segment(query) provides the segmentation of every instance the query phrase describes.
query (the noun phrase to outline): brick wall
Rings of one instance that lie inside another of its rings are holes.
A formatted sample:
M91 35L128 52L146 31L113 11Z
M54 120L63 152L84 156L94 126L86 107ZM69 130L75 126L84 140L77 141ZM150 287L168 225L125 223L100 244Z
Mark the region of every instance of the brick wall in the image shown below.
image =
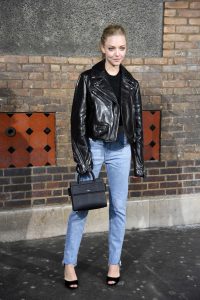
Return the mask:
M68 182L74 179L75 167L34 167L32 168L6 169L0 170L0 209L6 209L24 207L34 207L43 205L62 204L70 202L67 190L68 186ZM129 197L136 197L148 196L171 195L175 195L195 193L200 193L200 160L189 160L187 161L173 161L151 162L146 162L147 177L143 179L139 178L133 178L133 173L131 170L129 189ZM102 169L101 176L106 181L107 181L105 169Z
M163 58L127 58L124 63L127 68L140 83L144 110L162 110L161 145L161 162L146 162L147 174L147 179L130 179L130 196L164 195L186 193L196 193L200 191L200 169L199 165L200 147L199 127L200 123L200 26L200 2L192 1L177 1L173 2L165 2L164 19L163 50ZM52 167L0 170L0 207L7 207L39 205L66 203L69 199L66 195L66 188L69 182L74 176L74 164L72 158L69 130L70 112L75 83L80 73L89 68L101 58L99 57L86 58L80 57L22 56L0 55L0 112L56 112L56 124L57 166Z

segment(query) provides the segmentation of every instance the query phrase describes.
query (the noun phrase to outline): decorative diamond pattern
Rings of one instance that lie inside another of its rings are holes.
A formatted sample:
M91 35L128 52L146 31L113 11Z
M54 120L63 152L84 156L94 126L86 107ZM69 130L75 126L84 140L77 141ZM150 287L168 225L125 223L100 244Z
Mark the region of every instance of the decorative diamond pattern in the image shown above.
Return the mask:
M156 144L154 141L151 141L149 145L153 148Z
M31 128L28 128L26 131L27 134L30 135L34 132L33 131Z
M44 130L44 132L48 135L51 131L47 126Z
M46 112L44 113L11 113L0 113L0 120L3 120L3 126L0 133L0 146L6 150L1 150L0 156L6 159L1 160L0 168L36 166L55 165L55 114ZM159 160L160 156L160 123L161 115L160 111L154 111L143 111L144 150L144 160ZM15 128L17 123L17 134L9 138L6 134L6 129L11 127Z
M45 151L48 152L52 149L51 148L49 145L46 145L44 148Z
M7 113L7 115L10 119L14 114L12 113Z
M150 127L150 128L153 132L156 128L153 123Z
M162 112L158 111L153 110L155 111L143 111L143 122L144 142L144 160L159 160L160 158L160 129L161 113Z
M156 112L154 111L150 111L150 112L153 116Z
M25 149L30 153L34 150L31 146L29 146Z
M11 146L11 147L8 148L8 152L12 154L13 153L17 150Z

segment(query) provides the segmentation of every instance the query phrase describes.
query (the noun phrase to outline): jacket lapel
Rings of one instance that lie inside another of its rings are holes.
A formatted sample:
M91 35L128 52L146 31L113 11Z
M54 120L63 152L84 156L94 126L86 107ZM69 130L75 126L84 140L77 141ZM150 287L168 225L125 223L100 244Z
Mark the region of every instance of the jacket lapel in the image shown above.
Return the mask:
M118 101L110 84L107 78L105 70L101 70L100 72L95 72L92 77L92 85L93 87L96 91L101 93L102 95L105 94L106 99L112 101L116 103L118 103Z
M118 101L110 84L107 78L105 70L105 60L103 60L93 66L92 71L93 69L92 76L92 81L93 87L97 90L99 90L101 94L105 94L106 98L113 102L118 103ZM129 99L129 97L130 93L134 90L134 86L132 82L127 74L127 72L126 68L122 65L120 65L121 77L121 103L122 103Z

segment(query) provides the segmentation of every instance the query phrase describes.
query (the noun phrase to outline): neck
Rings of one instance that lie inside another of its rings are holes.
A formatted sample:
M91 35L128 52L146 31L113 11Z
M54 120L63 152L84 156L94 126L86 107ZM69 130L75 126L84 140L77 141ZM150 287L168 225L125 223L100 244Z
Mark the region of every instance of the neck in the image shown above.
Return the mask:
M111 75L117 75L119 71L120 67L119 65L115 66L114 66L110 64L106 61L105 64L105 68L108 74Z

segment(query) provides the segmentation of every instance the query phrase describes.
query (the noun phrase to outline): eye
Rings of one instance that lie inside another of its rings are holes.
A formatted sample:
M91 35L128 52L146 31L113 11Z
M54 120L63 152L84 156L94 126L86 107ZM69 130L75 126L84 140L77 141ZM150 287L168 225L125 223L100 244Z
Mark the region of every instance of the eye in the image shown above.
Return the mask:
M109 51L113 51L114 49L114 47L109 47L108 49Z
M124 47L120 47L120 50L124 51L126 48Z

